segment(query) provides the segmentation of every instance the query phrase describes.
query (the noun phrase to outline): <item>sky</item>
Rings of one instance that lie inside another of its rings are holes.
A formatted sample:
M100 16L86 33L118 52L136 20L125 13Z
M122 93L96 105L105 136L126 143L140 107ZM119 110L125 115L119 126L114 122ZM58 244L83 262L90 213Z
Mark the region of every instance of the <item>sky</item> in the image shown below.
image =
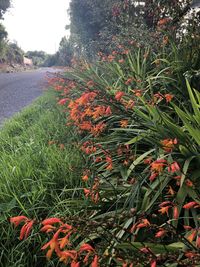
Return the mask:
M65 26L69 23L69 16L67 11L68 9L70 0L12 0L11 8L5 13L3 23L8 33L8 37L10 41L16 41L19 46L26 52L28 51L41 50L51 54L55 53L58 49L61 38L69 35L69 31L65 30Z

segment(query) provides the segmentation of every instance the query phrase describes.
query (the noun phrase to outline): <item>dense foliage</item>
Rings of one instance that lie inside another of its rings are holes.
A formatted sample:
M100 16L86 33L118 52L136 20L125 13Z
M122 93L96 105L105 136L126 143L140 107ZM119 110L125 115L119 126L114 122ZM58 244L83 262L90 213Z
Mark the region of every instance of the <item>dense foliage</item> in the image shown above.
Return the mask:
M157 30L157 25L162 27L162 23L157 23L161 20L166 20L170 25L169 31L172 33L171 29L173 29L173 37L180 39L183 27L187 27L193 21L193 32L194 30L194 17L199 16L193 14L191 18L183 16L190 11L192 1L188 0L176 1L156 1L152 0L140 1L127 0L121 1L122 0L112 1L93 1L89 0L83 1L77 0L73 0L70 5L71 27L71 37L74 42L79 53L83 53L88 56L94 56L94 53L99 51L104 52L108 51L108 48L114 46L116 39L113 40L113 36L119 36L126 41L131 36L144 41L145 33L147 40L154 42L159 40L158 36L152 38ZM183 22L189 19L189 22L183 23ZM176 35L178 31L179 36ZM165 27L162 29L166 30Z
M3 15L10 6L11 2L10 0L1 0L0 3L0 19L2 19Z
M4 26L0 23L0 57L4 51L5 44L5 40L7 36L7 33ZM3 15L8 8L9 8L10 4L10 0L1 0L0 3L0 21L3 17Z
M74 164L67 169L67 175L73 174L73 182L69 184L66 179L54 206L48 214L42 205L36 210L23 208L26 202L21 205L15 204L21 212L17 214L13 208L10 220L19 233L20 244L35 244L37 250L46 251L47 266L69 266L73 267L88 266L95 267L106 266L140 267L144 266L159 267L200 266L200 227L199 223L200 211L199 171L200 157L200 131L199 127L200 119L200 67L199 16L198 12L190 13L191 1L102 1L85 1L71 0L71 40L63 39L60 45L60 55L67 60L65 53L70 51L72 42L75 55L72 68L66 73L58 75L49 80L51 88L55 91L57 102L66 118L66 143L72 142L73 149L72 159L81 154L84 164ZM84 53L92 62L82 58ZM51 190L50 206L54 198ZM60 143L53 140L50 145ZM44 201L37 200L44 205Z

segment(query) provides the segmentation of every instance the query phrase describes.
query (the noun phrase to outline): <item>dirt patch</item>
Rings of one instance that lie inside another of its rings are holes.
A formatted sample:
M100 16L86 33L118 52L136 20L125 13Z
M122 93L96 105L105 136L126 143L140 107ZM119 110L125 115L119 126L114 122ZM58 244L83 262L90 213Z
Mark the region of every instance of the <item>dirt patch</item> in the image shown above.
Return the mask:
M23 71L30 70L34 69L34 67L25 66L18 64L10 64L0 63L0 72L3 73L10 73L19 72Z

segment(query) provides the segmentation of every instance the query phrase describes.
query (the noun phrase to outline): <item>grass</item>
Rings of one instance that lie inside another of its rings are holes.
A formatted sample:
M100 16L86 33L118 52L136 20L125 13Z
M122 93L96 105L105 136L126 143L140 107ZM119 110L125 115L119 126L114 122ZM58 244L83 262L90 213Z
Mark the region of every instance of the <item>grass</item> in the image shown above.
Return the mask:
M82 190L79 189L81 185L80 180L82 160L77 148L77 140L72 128L65 126L66 122L65 116L60 110L58 106L55 102L55 96L53 92L48 92L30 106L10 120L6 122L0 132L0 230L0 266L5 267L24 266L58 266L53 261L47 262L44 256L44 252L40 251L42 241L37 233L33 233L26 242L20 242L16 239L17 231L8 223L8 218L22 214L32 218L45 218L51 216L66 216L76 211L76 206L74 211L68 207L68 200L75 198L81 194Z

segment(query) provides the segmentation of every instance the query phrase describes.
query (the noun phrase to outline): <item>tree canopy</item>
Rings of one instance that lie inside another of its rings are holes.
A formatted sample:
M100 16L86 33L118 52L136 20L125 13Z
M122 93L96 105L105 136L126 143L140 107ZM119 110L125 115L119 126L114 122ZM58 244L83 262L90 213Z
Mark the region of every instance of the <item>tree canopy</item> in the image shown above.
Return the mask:
M72 0L70 4L70 13L71 23L70 27L72 40L81 53L90 54L101 50L106 51L110 44L112 47L113 41L113 36L119 35L122 36L126 34L130 36L136 35L141 33L141 26L151 32L156 30L160 20L168 18L172 25L177 29L180 25L185 14L187 13L194 1L190 0L180 0L182 1L172 0L168 1L164 0L143 0L139 1L133 0L84 0Z
M3 15L10 6L11 2L10 0L0 0L0 19L4 18L3 17Z

